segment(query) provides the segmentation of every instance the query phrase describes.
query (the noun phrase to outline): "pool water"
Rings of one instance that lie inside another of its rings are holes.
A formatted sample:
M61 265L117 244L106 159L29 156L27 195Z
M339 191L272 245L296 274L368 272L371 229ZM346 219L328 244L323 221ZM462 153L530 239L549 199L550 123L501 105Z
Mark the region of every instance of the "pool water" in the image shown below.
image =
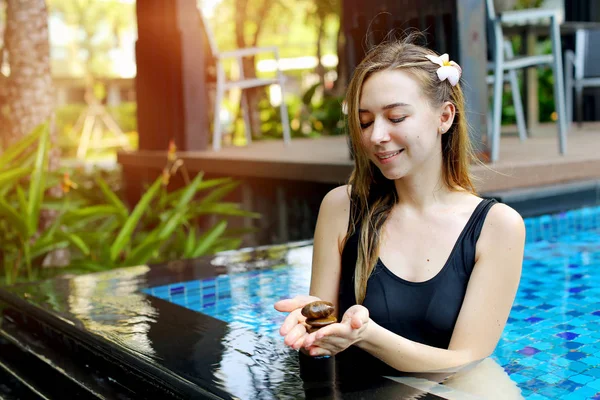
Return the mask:
M600 252L600 207L571 210L566 213L526 219L527 239L520 287L505 329L493 357L519 386L527 399L600 399ZM285 316L272 308L277 300L308 292L310 264L292 261L288 265L151 288L144 291L148 294L214 317L238 328L244 327L262 335L281 341L278 330ZM312 252L310 246L296 251ZM298 259L307 259L306 254Z

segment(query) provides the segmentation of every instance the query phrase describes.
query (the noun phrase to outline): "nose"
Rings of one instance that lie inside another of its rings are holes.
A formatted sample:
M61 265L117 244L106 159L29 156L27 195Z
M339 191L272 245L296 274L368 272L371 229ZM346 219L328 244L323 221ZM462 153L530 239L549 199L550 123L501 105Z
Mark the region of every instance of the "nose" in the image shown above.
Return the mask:
M390 140L390 138L387 127L384 121L379 118L375 118L372 128L371 132L371 136L370 141L371 139L372 144L377 144L384 143Z

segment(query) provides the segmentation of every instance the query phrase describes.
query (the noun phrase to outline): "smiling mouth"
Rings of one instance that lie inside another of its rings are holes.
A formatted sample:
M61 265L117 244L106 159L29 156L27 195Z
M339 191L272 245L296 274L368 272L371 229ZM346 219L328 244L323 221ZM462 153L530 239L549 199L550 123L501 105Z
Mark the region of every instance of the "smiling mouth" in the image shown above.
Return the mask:
M397 151L383 155L377 155L377 158L380 160L386 160L391 158L399 154L405 150L403 149Z

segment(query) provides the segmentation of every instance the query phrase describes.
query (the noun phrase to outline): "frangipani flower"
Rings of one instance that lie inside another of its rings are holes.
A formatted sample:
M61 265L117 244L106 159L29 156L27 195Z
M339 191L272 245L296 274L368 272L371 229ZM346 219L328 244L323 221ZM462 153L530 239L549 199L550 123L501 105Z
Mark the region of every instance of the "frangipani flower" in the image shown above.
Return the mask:
M429 60L441 67L437 69L437 75L441 81L448 79L452 86L456 85L461 77L462 71L461 67L454 61L449 61L449 57L448 54L444 54L438 57L431 55L426 56Z

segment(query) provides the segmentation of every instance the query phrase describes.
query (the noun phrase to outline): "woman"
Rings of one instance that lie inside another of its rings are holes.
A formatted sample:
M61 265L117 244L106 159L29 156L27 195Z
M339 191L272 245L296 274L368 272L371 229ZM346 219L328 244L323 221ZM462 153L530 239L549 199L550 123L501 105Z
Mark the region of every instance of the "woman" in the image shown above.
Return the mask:
M322 201L315 232L310 295L281 301L274 306L277 310L290 313L280 329L286 345L303 350L311 356L330 356L338 354L374 367L369 370L387 374L392 371L415 372L450 371L485 358L493 352L507 320L519 284L525 237L524 223L519 214L507 206L477 197L468 169L473 157L466 123L463 94L459 83L461 68L445 56L439 57L431 50L411 43L410 39L380 45L370 52L354 72L346 97L349 132L355 157L355 166L349 184L332 190ZM318 299L332 302L338 311L338 322L309 334L299 309L307 303Z

